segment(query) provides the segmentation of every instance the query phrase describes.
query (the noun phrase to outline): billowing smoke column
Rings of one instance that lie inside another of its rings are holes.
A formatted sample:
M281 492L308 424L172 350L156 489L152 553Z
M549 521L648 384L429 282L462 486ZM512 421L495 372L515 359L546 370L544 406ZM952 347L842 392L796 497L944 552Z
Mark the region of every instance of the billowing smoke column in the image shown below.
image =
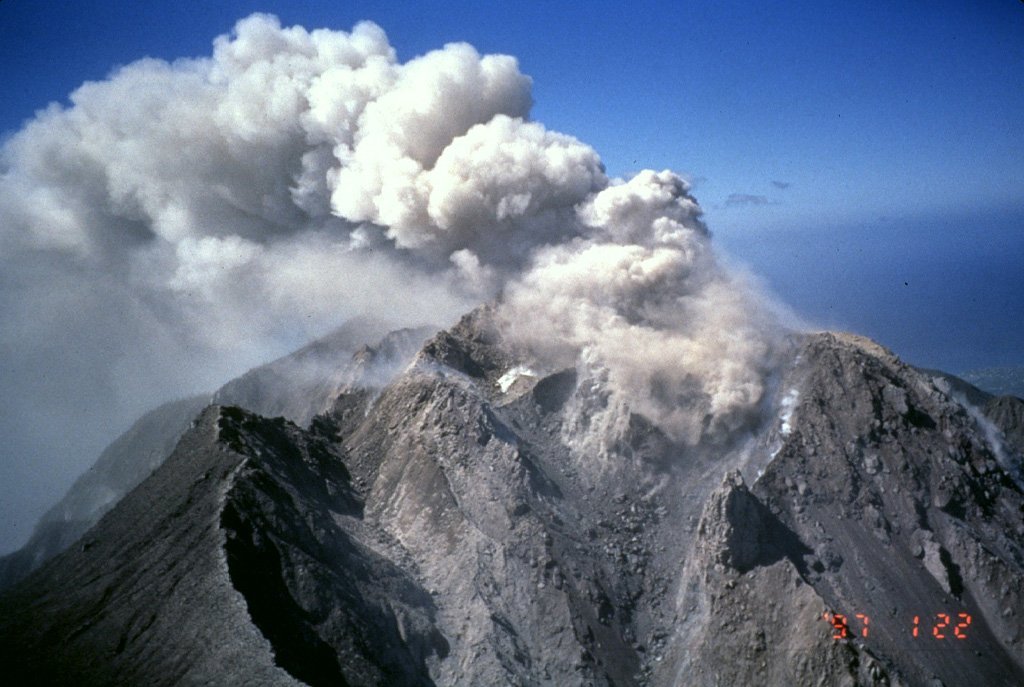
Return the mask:
M605 374L620 402L650 418L676 440L690 444L719 441L752 421L763 395L766 378L781 352L782 331L776 309L738 273L725 270L716 260L696 202L689 196L687 183L673 173L644 171L627 182L610 185L577 206L578 219L585 228L584 235L566 243L537 248L531 268L508 284L504 301L513 331L540 352L540 357L566 364L575 357L592 370L595 366Z
M518 335L550 356L580 356L603 369L624 398L681 439L697 442L705 432L728 426L758 402L773 344L764 334L767 308L738 279L718 266L686 184L675 174L643 172L627 182L609 180L592 148L528 120L531 83L510 56L481 56L467 44L452 44L401 65L380 28L367 22L345 32L282 27L273 16L253 15L214 42L213 57L172 62L147 59L125 66L105 81L85 84L71 95L72 107L45 109L3 146L0 172L0 302L3 400L4 502L17 506L23 485L55 471L69 476L33 499L53 500L119 427L159 400L213 386L358 314L371 313L396 325L445 324L481 301L499 296ZM704 416L696 421L679 409L696 398Z

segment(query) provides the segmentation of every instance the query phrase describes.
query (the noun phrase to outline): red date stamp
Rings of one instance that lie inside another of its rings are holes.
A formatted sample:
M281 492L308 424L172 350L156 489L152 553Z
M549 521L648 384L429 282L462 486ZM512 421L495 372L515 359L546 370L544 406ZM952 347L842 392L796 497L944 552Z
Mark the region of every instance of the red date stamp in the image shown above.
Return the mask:
M971 615L964 613L954 615L946 613L936 613L933 620L928 620L922 625L921 616L914 616L909 627L911 637L929 637L939 640L951 638L963 640L967 639L967 630L972 621ZM832 638L837 641L854 637L869 637L870 617L864 614L856 614L852 622L845 615L825 612L823 616L824 620L830 624L833 632ZM926 629L931 625L931 633Z

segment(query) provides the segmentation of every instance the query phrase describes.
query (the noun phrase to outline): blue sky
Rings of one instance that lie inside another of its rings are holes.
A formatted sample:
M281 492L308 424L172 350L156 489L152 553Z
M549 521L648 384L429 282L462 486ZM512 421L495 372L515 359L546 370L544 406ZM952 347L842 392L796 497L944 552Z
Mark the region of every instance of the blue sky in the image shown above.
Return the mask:
M1024 3L1014 0L851 2L825 5L805 2L414 2L67 2L63 0L4 0L0 5L0 79L4 94L0 130L9 133L51 100L61 101L84 80L104 78L114 67L147 55L166 59L209 54L211 40L253 10L276 13L284 23L347 29L362 18L382 25L403 61L451 41L466 40L482 51L513 54L534 81L534 119L595 146L612 175L646 168L669 168L689 175L718 243L740 262L748 264L814 325L849 329L873 336L913 363L958 371L983 365L1024 364L1024 92Z

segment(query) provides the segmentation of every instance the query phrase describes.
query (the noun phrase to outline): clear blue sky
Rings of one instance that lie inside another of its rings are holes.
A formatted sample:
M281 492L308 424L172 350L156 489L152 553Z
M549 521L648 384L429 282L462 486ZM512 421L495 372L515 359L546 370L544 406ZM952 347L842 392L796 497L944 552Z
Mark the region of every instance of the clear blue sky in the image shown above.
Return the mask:
M481 51L513 54L534 81L534 119L595 146L612 175L644 168L670 168L690 175L712 231L727 251L765 277L772 287L816 325L847 328L876 337L911 362L958 371L982 365L1024 363L1024 4L1018 0L889 1L830 3L711 0L703 2L304 2L268 1L200 2L5 0L0 4L0 131L10 132L50 101L61 101L84 80L104 78L115 66L146 56L164 58L209 55L211 40L253 10L277 14L285 24L348 29L361 18L380 23L403 60L455 40L469 41Z

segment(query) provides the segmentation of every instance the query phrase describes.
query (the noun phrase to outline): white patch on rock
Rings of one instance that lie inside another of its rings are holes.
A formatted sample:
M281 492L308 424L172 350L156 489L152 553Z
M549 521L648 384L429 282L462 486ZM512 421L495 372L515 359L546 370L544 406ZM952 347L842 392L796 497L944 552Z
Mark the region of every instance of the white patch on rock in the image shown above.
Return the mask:
M782 399L780 403L781 408L780 421L780 434L784 437L789 435L792 431L792 426L791 424L792 416L799 399L799 390L796 388L791 388Z
M529 376L533 377L537 376L535 372L527 366L517 365L509 370L497 380L497 384L503 393L507 393L509 389L521 376Z

